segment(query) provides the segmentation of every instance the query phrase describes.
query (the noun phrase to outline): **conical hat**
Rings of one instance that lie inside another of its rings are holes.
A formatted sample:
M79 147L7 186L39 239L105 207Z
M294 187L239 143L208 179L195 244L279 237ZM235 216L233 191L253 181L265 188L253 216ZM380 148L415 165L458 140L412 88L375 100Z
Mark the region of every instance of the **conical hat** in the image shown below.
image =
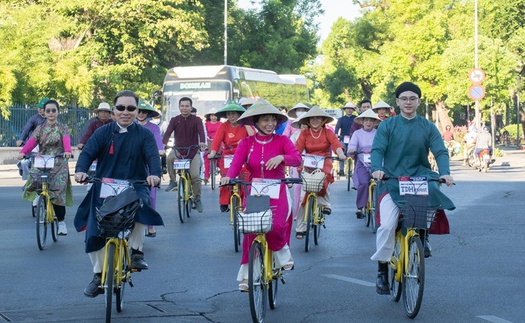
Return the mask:
M354 121L360 124L364 124L363 123L364 118L368 118L377 120L377 123L381 122L381 120L377 114L371 109L368 109L362 113L358 116L356 117Z
M322 117L326 120L325 124L330 122L334 120L334 118L329 115L319 107L317 106L313 106L308 112L301 116L300 120L300 124L307 124L309 120L310 117Z
M214 108L212 108L205 114L204 115L205 119L206 118L210 115L216 115L218 111L213 107Z
M246 110L245 108L244 108L236 102L234 101L228 101L224 107L220 110L215 113L219 118L226 118L226 113L229 112L237 112L242 115Z
M109 104L105 102L101 102L96 109L94 109L95 114L96 113L100 111L106 111L111 112L111 108Z
M243 106L244 107L246 105L252 105L257 101L253 98L249 97L241 97L239 101L239 105Z
M372 108L372 110L373 110L381 108L386 108L388 109L392 107L385 102L381 100L377 102Z
M343 107L342 109L351 108L355 110L358 108L351 102L347 102Z
M147 102L143 99L140 99L138 109L148 111L148 117L150 117L154 118L159 116L160 114Z
M308 110L311 108L302 103L298 103L287 112L288 116L295 119L296 118L297 118L296 110L300 108Z
M288 120L288 117L278 109L267 101L261 98L256 101L238 120L240 121L242 120L244 124L248 124L253 125L254 123L254 116L266 115L270 114L275 115L278 121L278 125L282 124Z

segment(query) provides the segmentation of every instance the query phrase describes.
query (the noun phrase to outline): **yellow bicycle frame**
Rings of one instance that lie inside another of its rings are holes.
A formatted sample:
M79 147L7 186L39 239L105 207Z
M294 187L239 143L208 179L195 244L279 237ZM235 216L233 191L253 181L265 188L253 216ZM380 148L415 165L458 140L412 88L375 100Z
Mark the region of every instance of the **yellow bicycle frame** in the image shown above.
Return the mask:
M184 200L186 203L191 199L193 199L193 193L192 188L191 177L188 170L182 169L179 172L180 180L184 179L184 192L185 192L184 196Z
M377 186L377 182L373 180L371 180L368 187L368 199L365 210L368 213L372 207L373 203L372 198L373 200L372 192L373 188Z
M273 252L269 249L265 234L258 234L254 241L260 242L263 248L264 256L263 262L264 260L264 270L263 281L267 289L269 284L273 278ZM280 269L277 270L280 271Z
M105 247L103 268L102 272L101 281L101 285L103 289L106 284L106 275L108 264L108 248L111 243L115 246L114 258L114 278L115 282L114 287L116 287L120 285L122 281L128 281L131 274L131 270L127 271L125 276L123 276L123 270L127 269L122 267L124 267L122 253L123 253L128 265L131 266L131 260L127 243L126 239L120 239L116 237L107 240Z
M400 282L402 280L402 276L403 272L408 272L408 257L406 257L406 253L408 250L408 243L412 237L419 237L419 234L416 229L411 228L407 228L407 233L405 234L402 233L403 229L397 231L395 237L395 241L400 241L400 250L399 259L396 259L392 256L390 263L391 267L396 269L396 274L395 278L396 282ZM403 268L405 270L400 270Z
M233 224L234 220L234 215L235 215L234 211L236 207L238 211L241 208L242 204L241 198L240 196L239 184L235 184L237 185L233 185L233 190L230 197L230 224ZM233 199L235 195L236 198L237 196L238 205L234 205Z
M309 192L307 197L305 206L304 211L305 209L304 219L304 223L307 223L309 212L308 208L306 207L308 204L308 200L313 197L313 207L312 222L317 225L318 224L322 224L322 220L319 216L319 211L317 203L317 193L313 192Z

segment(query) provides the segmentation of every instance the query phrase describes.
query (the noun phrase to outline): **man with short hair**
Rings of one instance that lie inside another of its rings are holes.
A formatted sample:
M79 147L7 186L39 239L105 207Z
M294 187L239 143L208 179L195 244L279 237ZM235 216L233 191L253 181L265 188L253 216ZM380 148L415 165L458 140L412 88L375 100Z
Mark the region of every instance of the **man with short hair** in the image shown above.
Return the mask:
M416 114L416 110L421 102L421 90L415 83L405 82L396 87L396 102L402 114L383 120L379 125L373 143L371 153L371 169L373 178L380 180L385 176L396 177L385 181L379 181L376 190L378 198L377 205L379 219L376 237L376 253L370 258L378 262L378 274L376 284L376 291L380 294L390 294L390 289L388 275L388 263L391 259L394 247L394 240L400 212L399 206L404 200L399 191L398 176L419 176L436 179L443 179L447 185L451 185L455 182L450 174L449 156L437 127L432 122ZM454 203L440 191L437 182L428 182L429 195L427 205L431 207L439 205L441 209L455 209ZM439 174L432 171L428 158L429 150L433 153L439 169ZM431 250L425 235L421 235L425 245L425 257L429 257Z
M96 130L102 126L109 123L113 121L111 117L111 113L112 113L110 105L106 102L102 102L94 111L97 115L96 119L90 123L86 132L82 137L79 144L77 146L78 149L82 150L83 147Z
M37 105L38 110L38 114L31 116L24 127L19 137L19 140L16 141L16 145L19 147L22 146L25 141L29 138L31 134L37 126L43 124L46 120L44 113L44 107L46 102L49 101L49 98L42 98Z
M97 158L96 178L102 178L127 181L140 181L145 180L149 186L158 186L160 182L160 164L159 153L152 131L134 122L138 113L138 97L132 90L122 90L115 97L113 110L116 121L105 125L95 131L93 135L83 148L78 160L75 171L75 181L84 182L87 177L87 172L93 161ZM93 266L94 278L84 291L85 296L94 298L105 291L100 285L104 259L105 238L100 236L101 233L96 220L96 213L103 203L106 195L102 189L102 183L95 182L78 208L74 223L78 232L86 230L85 249L89 256ZM144 260L142 249L145 235L146 225L163 226L162 217L150 206L150 187L139 184L132 184L143 204L134 217L135 222L127 244L131 249L131 268L138 270L148 269L148 265Z
M203 208L201 200L201 189L202 185L200 175L201 160L199 150L204 151L206 148L206 140L203 123L200 117L192 114L192 100L188 97L182 97L179 101L179 105L180 115L172 118L171 119L163 137L163 144L167 144L173 132L175 145L174 149L179 158L191 159L190 168L190 176L192 180L192 185L194 197L194 206L198 212L202 212ZM191 149L177 149L180 148L187 148L191 146Z
M338 137L339 140L343 146L345 150L347 146L350 141L350 130L353 124L356 116L352 114L356 111L356 106L351 102L347 102L343 108L345 114L338 119L335 129L335 133ZM344 171L345 165L345 161L339 161L339 176L345 176Z

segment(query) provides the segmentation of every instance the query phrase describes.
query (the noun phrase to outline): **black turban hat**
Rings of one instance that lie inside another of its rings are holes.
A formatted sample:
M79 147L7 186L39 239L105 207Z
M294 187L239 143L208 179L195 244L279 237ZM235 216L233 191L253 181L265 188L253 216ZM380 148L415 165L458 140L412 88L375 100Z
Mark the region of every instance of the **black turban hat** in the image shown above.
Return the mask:
M411 82L404 82L398 86L395 92L396 98L398 98L400 94L404 92L409 91L413 92L417 94L420 99L421 95L421 89L415 84Z

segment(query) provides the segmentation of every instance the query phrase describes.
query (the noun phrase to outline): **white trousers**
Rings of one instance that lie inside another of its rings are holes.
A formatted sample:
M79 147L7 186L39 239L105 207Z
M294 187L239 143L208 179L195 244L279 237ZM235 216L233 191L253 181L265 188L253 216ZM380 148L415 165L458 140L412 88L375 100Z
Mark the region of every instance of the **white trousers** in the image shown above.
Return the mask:
M389 193L383 197L379 206L380 214L380 225L377 230L376 235L376 252L371 258L372 260L384 262L389 262L393 253L395 235L400 211L398 206L394 202Z
M129 237L128 243L128 247L137 250L142 251L144 241L145 233L147 226L143 224L136 222L132 231ZM96 251L88 253L90 259L93 266L93 273L101 273L103 269L105 248L102 248Z
M289 260L291 260L292 256L288 245L286 245L280 250L272 253L276 263L277 268L278 267L282 267L287 264ZM249 276L249 264L242 264L240 267L237 277L237 281L247 280Z
M306 230L306 224L304 220L305 212L305 206L301 205L300 204L299 209L297 214L296 223L296 232L305 232ZM330 185L328 185L325 196L318 196L317 199L318 206L331 208L330 195ZM301 192L300 202L301 204L303 200L306 192L302 191Z

